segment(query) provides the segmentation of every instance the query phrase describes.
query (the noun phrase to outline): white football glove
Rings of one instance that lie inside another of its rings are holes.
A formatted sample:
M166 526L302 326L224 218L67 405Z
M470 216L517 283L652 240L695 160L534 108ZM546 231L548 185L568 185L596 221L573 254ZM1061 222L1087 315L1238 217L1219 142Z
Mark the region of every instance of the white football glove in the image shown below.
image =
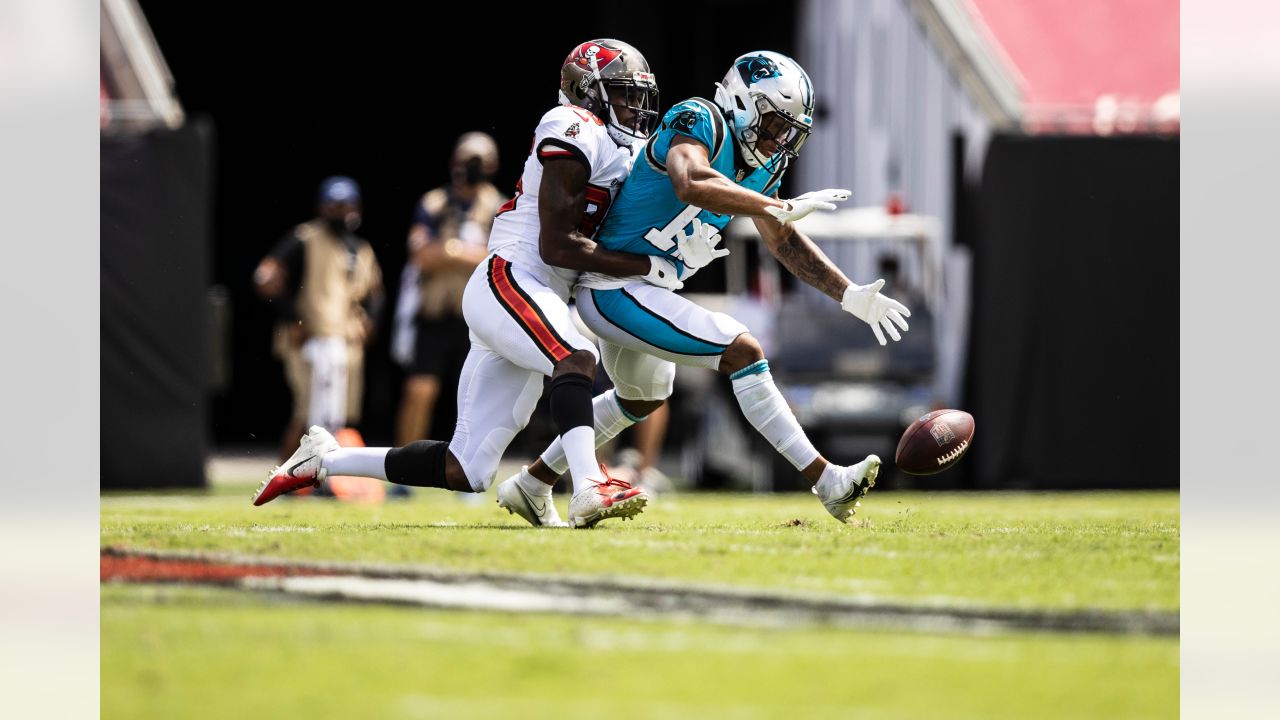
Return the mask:
M643 276L642 279L656 286L672 290L678 290L683 287L675 263L665 257L650 255L651 267L649 273Z
M817 210L835 210L835 203L847 200L851 194L850 190L836 189L828 189L806 193L791 200L784 201L787 206L780 208L771 206L764 209L781 223L794 222Z
M731 252L726 248L716 249L722 238L717 228L713 225L703 223L695 218L692 222L691 230L689 236L680 236L677 244L680 257L686 267L691 270L698 270L709 264L715 259L727 256Z
M881 327L896 341L901 340L901 336L894 326L895 322L904 332L908 330L908 325L904 318L910 316L910 311L901 303L879 293L885 282L882 278L869 285L851 284L846 290L841 302L842 309L869 324L881 346L888 344Z

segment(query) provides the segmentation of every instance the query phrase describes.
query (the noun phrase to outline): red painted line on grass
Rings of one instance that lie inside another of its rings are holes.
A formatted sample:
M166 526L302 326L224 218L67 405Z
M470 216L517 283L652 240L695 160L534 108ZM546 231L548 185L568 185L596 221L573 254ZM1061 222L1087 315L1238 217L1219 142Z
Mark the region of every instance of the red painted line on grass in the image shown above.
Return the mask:
M327 574L314 569L291 566L234 564L194 560L162 559L135 555L125 555L104 552L100 556L100 581L231 583L249 577L313 576Z

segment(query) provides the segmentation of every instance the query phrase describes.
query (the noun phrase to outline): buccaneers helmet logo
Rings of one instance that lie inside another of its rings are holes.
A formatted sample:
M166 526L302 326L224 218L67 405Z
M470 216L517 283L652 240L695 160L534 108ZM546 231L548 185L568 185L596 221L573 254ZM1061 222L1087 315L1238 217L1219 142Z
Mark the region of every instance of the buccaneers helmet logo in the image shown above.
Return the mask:
M755 56L742 60L736 65L743 82L747 85L769 78L780 76L777 66L772 60L764 56Z
M574 54L576 64L590 71L593 59L601 70L620 54L619 50L612 49L593 43L585 43L578 47Z

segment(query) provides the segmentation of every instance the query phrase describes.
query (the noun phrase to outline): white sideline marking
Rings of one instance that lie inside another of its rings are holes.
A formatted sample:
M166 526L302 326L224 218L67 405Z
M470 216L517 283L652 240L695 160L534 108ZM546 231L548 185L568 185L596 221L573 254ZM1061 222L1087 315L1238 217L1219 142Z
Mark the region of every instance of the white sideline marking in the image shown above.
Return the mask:
M471 582L448 583L422 579L391 579L354 576L312 576L308 577L251 577L242 581L245 587L260 590L271 590L300 595L361 601L404 603L432 607L506 612L559 613L567 612L601 614L617 612L617 603L598 596L560 596L545 592L500 588L490 584Z

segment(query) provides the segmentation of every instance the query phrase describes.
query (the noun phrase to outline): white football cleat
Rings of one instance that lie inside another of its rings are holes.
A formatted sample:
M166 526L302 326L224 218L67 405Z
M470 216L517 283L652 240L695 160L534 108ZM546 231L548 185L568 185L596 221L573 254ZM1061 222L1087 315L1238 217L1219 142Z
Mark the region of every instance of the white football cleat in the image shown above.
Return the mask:
M852 466L831 466L833 471L824 483L821 479L812 489L829 513L839 521L846 522L853 516L860 505L858 500L874 486L881 462L878 456L871 454L862 461Z
M283 494L293 492L303 487L318 486L327 476L327 471L321 467L321 460L324 455L339 448L338 442L328 431L319 426L312 426L302 438L299 447L284 464L273 469L268 478L259 486L252 498L254 506L260 506Z
M591 481L590 486L572 497L569 507L569 523L576 528L591 528L602 520L615 517L625 520L642 512L649 499L644 490L634 487L628 482L612 478L606 473L604 482ZM601 469L606 470L602 464Z
M536 527L570 527L561 519L550 495L542 496L530 494L521 485L519 481L521 475L527 475L528 466L523 466L519 472L499 484L497 488L497 504L511 513L517 514Z

